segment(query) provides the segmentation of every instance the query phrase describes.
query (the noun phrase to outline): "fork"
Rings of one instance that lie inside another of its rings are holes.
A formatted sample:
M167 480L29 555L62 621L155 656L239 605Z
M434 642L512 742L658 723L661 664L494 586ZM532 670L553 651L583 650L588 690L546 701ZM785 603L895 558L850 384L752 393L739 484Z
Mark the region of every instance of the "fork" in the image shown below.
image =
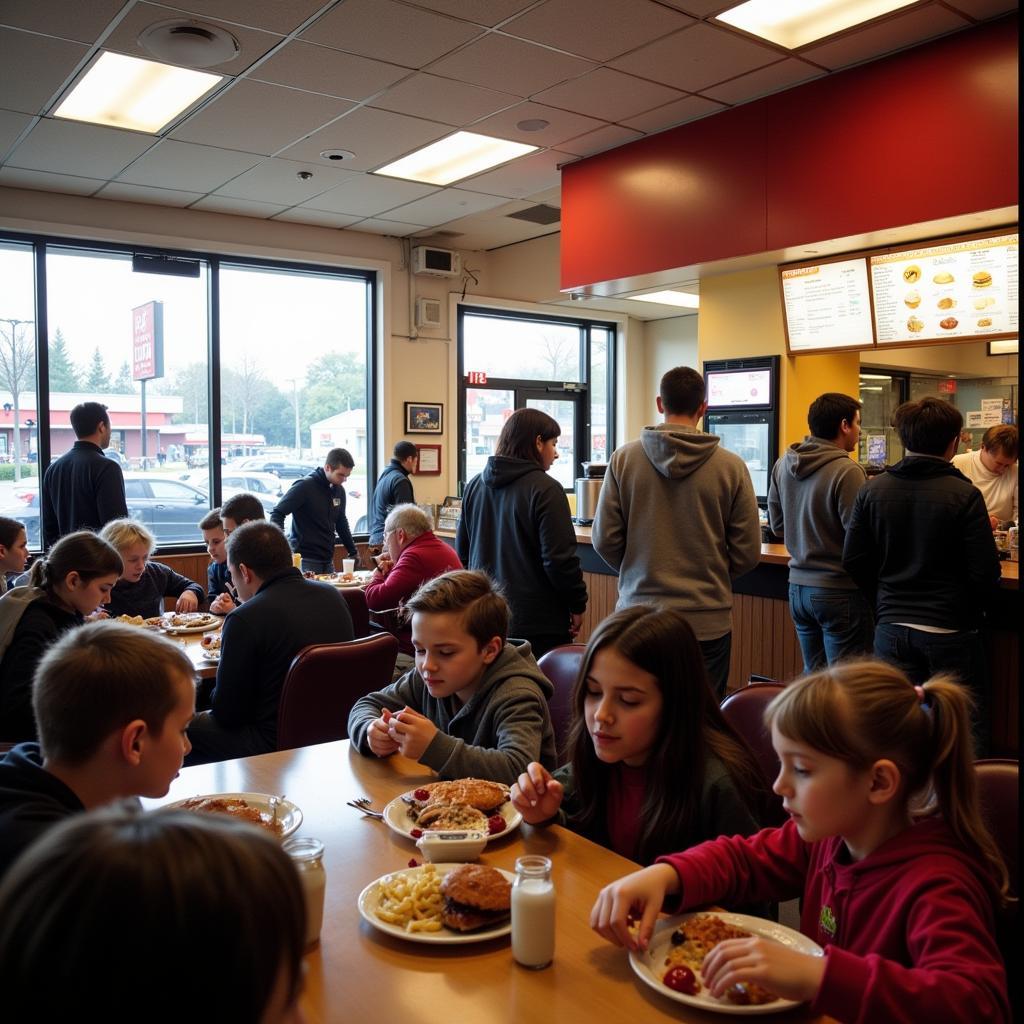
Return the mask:
M366 816L383 821L384 817L383 814L372 809L370 799L365 797L360 797L348 802L347 800L346 805L361 811Z

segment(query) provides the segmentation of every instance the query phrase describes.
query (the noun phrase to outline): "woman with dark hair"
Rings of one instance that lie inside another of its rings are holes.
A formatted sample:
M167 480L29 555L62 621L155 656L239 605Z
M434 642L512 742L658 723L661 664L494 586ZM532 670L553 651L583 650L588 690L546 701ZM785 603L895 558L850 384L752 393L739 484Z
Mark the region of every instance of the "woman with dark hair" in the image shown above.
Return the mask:
M566 494L548 471L558 457L557 442L561 430L556 420L540 410L526 408L515 411L507 420L483 472L466 484L455 547L465 567L485 571L500 583L512 610L509 636L529 641L535 658L577 635L588 598L576 549L576 540Z
M0 597L8 590L7 575L13 573L23 573L29 557L25 525L19 521L0 516Z

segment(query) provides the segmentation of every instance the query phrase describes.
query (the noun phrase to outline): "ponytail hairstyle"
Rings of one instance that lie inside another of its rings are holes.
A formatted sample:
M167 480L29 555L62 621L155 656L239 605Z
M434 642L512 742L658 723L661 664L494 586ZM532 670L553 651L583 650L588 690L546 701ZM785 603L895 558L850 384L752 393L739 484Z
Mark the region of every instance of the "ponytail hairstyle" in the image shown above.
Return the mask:
M912 814L919 818L939 812L958 842L980 858L1003 903L1009 892L1007 868L997 846L982 819L979 806L971 729L972 697L964 687L948 676L936 676L921 687L915 687L899 669L880 661L860 660L844 662L789 683L765 710L765 726L862 771L881 758L893 761L899 770L904 787L902 795Z
M37 559L32 565L29 578L29 585L43 589L52 595L55 586L65 580L68 574L74 571L86 582L101 576L122 574L123 568L122 556L111 544L89 531L82 530L66 535L58 540L48 551L46 557Z
M699 834L700 811L708 756L721 761L754 817L760 817L766 795L757 761L724 719L710 686L698 642L686 618L678 611L641 605L622 610L604 619L594 632L585 650L572 696L573 718L566 747L572 763L580 810L572 822L584 834L601 842L607 839L607 808L612 767L598 759L583 713L593 657L606 646L658 680L663 703L658 732L646 763L647 782L637 856L641 863L651 863L659 855L687 847L707 837Z

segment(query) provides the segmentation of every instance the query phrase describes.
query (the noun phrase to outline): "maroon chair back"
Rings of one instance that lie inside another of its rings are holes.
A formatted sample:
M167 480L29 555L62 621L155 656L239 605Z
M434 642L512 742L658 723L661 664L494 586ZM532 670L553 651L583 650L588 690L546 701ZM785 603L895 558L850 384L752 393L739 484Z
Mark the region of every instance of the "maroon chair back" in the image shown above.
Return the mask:
M371 634L370 627L370 615L364 591L357 587L344 587L339 589L348 606L352 619L355 639L366 637Z
M781 798L769 792L778 772L778 759L772 746L770 734L765 728L763 721L764 710L771 701L783 688L783 684L768 682L754 682L729 694L721 704L721 710L728 723L752 751L761 770L769 795L764 824L769 825L780 825L785 819Z
M306 646L297 654L290 666L283 685L277 721L277 749L282 750L348 738L347 723L350 711L360 697L383 688L390 683L398 651L398 642L390 633L380 633L373 636L342 643Z
M1011 759L984 759L975 762L979 800L983 818L1002 854L1010 876L1011 893L1016 896L1019 892L1019 761Z
M538 661L538 665L554 687L554 691L549 700L549 708L560 763L564 763L566 752L564 748L573 714L572 694L585 649L584 644L568 644L553 648L544 654Z

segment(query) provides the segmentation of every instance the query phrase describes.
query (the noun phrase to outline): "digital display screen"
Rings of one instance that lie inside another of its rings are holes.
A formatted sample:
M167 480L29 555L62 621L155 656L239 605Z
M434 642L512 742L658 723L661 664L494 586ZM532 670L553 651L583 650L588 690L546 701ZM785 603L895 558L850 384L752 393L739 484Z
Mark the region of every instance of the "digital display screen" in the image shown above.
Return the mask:
M771 368L764 367L750 370L709 371L707 375L707 400L709 408L718 409L724 408L769 407L771 403Z

